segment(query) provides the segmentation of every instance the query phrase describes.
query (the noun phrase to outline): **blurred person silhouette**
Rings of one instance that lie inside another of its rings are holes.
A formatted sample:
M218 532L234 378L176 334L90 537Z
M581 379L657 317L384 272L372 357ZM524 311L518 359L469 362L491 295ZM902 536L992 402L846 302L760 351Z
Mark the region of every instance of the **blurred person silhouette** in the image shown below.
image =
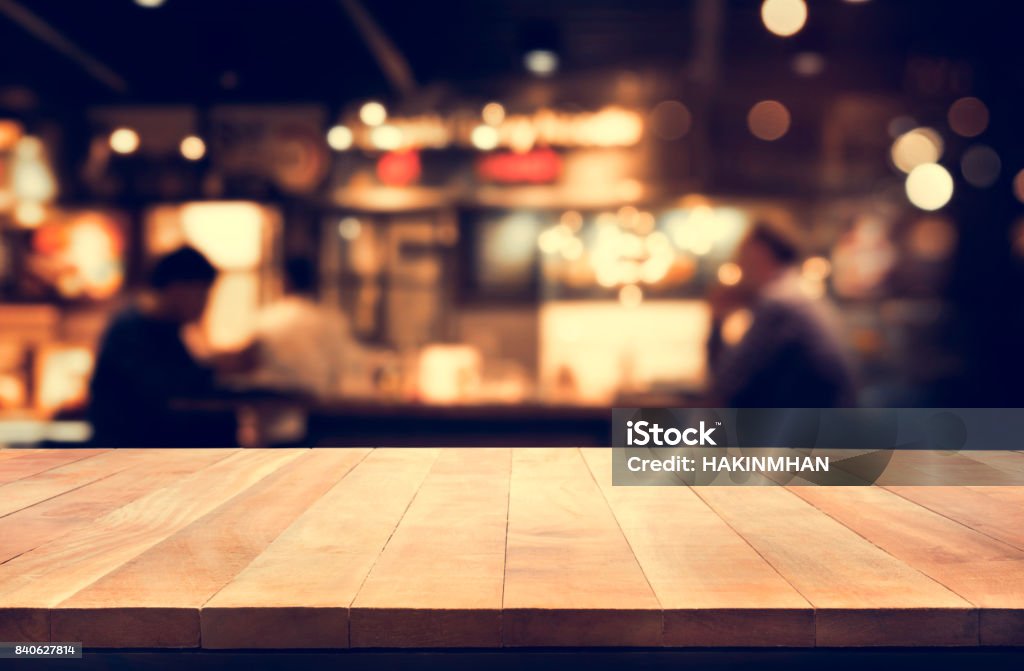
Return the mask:
M798 268L801 257L801 243L797 233L784 225L768 222L757 222L738 247L735 260L741 271L741 279L735 287L720 285L709 296L712 314L712 325L708 343L708 358L712 381L710 399L715 407L754 408L800 408L845 407L855 404L854 379L849 354L844 344L838 314L827 300L810 296L801 286ZM723 337L723 326L727 317L741 309L749 310L749 326L736 343L729 346Z
M257 318L255 338L260 350L260 364L248 379L248 383L260 389L278 391L318 401L340 396L345 366L359 358L359 347L351 336L347 321L341 311L317 301L317 272L313 263L304 258L291 258L286 261L284 269L285 295L263 309ZM281 403L274 407L265 409L260 418L258 430L263 443L277 445L300 445L307 442L307 409L303 403Z
M340 310L322 304L316 300L317 272L313 263L304 258L291 258L286 261L284 270L285 296L263 309L257 318L256 337L260 347L260 364L252 379L258 386L320 398L328 398L339 395L347 353L351 354L355 345L351 338L347 322Z
M93 443L102 446L220 447L237 444L235 413L180 411L173 407L175 400L210 396L218 391L215 379L217 373L237 373L253 367L256 355L254 346L237 352L216 354L203 361L197 360L185 345L183 328L200 320L218 272L198 250L185 246L157 259L148 276L148 286L137 302L115 316L102 338L96 364L90 384L90 418L94 429Z

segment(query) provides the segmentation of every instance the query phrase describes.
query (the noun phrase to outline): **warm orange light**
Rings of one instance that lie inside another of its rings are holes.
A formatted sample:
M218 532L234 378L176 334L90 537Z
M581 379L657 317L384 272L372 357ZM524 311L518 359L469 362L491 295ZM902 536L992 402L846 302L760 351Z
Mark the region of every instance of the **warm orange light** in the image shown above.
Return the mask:
M804 277L816 281L822 281L830 275L831 271L831 264L825 257L815 256L806 259L802 265L802 273Z
M206 144L199 136L191 135L182 139L180 146L180 151L183 157L191 161L197 161L202 159L206 153Z
M932 215L920 220L913 225L908 234L908 246L915 255L923 259L934 262L941 261L950 257L955 249L958 238L957 232L949 220Z
M927 163L936 163L941 156L944 148L941 136L934 129L921 127L911 130L899 136L892 145L891 156L894 165L901 171L908 173L918 166Z
M479 125L473 129L471 136L471 141L475 148L484 151L488 151L497 147L499 142L499 133L492 125Z
M952 178L946 169L936 163L928 163L915 167L907 177L905 187L908 198L913 204L921 209L930 211L939 209L948 203L953 194L954 186Z
M989 121L989 114L987 106L979 99L975 97L965 97L959 99L952 104L948 112L948 118L949 124L953 131L964 137L974 137L981 134L987 128Z
M803 28L807 20L808 12L806 3L802 0L764 0L761 9L762 20L766 28L774 34L783 37L793 36Z
M140 139L136 131L130 128L126 128L122 127L115 130L109 135L109 143L112 150L120 154L130 154L135 152L138 148L140 143Z
M41 352L37 370L37 381L36 404L39 410L47 416L65 408L79 406L85 403L89 377L93 367L94 355L88 348L77 346L56 346L45 349Z
M326 137L329 146L336 151L344 151L350 148L353 143L353 133L347 126L341 125L336 125L329 129Z
M742 270L735 262L726 262L719 267L717 273L717 277L720 283L727 286L733 286L738 284L742 279Z
M3 119L5 120L0 120L0 151L7 151L11 150L22 136L22 126L16 121Z
M750 131L755 137L767 141L777 140L784 136L789 130L791 119L789 111L782 103L772 100L765 100L754 105L748 113L748 126Z
M185 239L206 255L215 266L222 270L247 270L256 267L262 258L263 235L265 222L264 211L256 203L240 202L200 202L187 204L181 207L181 221Z
M371 140L375 147L382 150L391 151L397 150L402 146L404 137L402 132L398 127L391 125L382 125L375 128L371 131Z
M454 403L461 400L466 400L478 390L481 373L481 361L480 352L475 348L465 345L434 344L424 347L419 358L418 382L420 398L425 401L435 403Z
M483 107L481 116L484 122L492 126L498 126L504 121L506 114L505 108L499 102L490 102Z
M734 346L740 343L752 324L753 316L750 310L746 309L740 309L729 314L724 321L722 325L722 336L723 340L727 345Z
M683 103L673 100L668 100L660 103L652 110L650 117L651 130L659 138L670 141L680 139L689 132L692 122L692 116L689 110Z
M629 284L621 288L619 292L619 300L622 305L627 308L634 308L639 306L643 300L643 292L640 287L633 284Z
M371 101L366 103L360 108L359 113L360 120L365 124L369 126L378 126L384 123L388 118L387 110L384 105L376 101Z

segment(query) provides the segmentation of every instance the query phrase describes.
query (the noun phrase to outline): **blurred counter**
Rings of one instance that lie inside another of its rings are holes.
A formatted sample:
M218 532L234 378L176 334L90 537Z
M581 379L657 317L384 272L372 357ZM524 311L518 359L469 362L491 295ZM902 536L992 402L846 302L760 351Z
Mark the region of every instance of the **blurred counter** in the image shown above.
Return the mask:
M436 405L413 403L389 404L368 402L322 405L311 409L309 420L309 435L320 446L348 445L501 446L595 446L607 444L611 434L611 413L607 407L530 404L511 405L503 404Z

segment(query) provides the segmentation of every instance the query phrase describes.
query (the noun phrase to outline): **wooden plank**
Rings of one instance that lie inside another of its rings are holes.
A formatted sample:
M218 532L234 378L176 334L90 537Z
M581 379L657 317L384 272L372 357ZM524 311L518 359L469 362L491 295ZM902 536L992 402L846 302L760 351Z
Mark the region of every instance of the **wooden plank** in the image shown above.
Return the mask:
M612 450L592 447L581 451L664 610L664 644L670 646L814 646L814 613L810 604L688 487L612 487Z
M142 552L191 523L301 454L303 450L253 450L241 451L176 483L147 495L109 513L84 529L70 533L0 565L0 640L48 641L50 629L49 609Z
M939 582L980 608L980 642L984 645L1024 645L1024 552L980 533L880 488L870 487L828 488L824 487L793 487L792 492L881 548Z
M707 503L815 607L816 645L825 646L978 645L978 612L966 600L876 546L785 489L777 487L698 487L693 490Z
M351 647L501 647L501 615L511 453L509 449L444 449L354 600L350 614Z
M80 487L123 471L149 458L145 450L117 450L82 459L27 477L0 486L0 518L22 509Z
M507 646L653 646L662 644L662 617L660 605L598 487L576 449L522 449L514 450L511 477L502 642Z
M60 603L51 613L51 636L56 640L82 641L85 646L128 648L157 647L195 648L200 644L200 607L271 543L282 531L369 453L366 449L308 451L201 518Z
M86 459L101 454L108 450L96 449L55 449L23 454L0 462L0 485L12 482L41 473L79 460Z
M981 533L1000 540L1024 551L1024 497L1014 500L1018 492L1024 492L1024 488L1017 487L901 486L888 486L888 490L933 511L957 521Z
M207 602L200 614L203 648L343 648L349 646L349 608L377 558L394 531L439 453L432 448L377 449L314 504L261 554L250 565Z
M24 509L0 519L0 564L10 559L71 531L79 529L117 508L131 501L228 456L236 450L230 449L147 449L143 460L128 469Z
M1021 484L1021 475L989 464L983 455L970 452L951 453L930 451L908 450L899 450L893 454L893 463L897 465L905 464L909 473L896 482L889 480L881 480L878 484L907 484L936 486L958 484L1014 486Z
M965 457L997 469L1012 476L1017 486L1024 485L1024 455L1017 452L1005 451L970 451L962 453Z
M0 462L11 458L33 454L43 451L41 448L9 448L0 446Z

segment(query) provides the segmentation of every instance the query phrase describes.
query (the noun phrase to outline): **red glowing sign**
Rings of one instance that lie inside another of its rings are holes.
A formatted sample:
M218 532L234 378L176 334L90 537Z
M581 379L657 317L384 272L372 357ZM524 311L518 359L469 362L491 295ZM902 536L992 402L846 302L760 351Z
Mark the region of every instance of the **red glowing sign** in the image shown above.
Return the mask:
M421 174L421 163L419 153L413 150L388 152L380 158L377 165L377 174L380 181L384 184L390 186L407 186L417 181Z
M489 154L480 159L477 168L479 176L484 180L502 183L522 183L541 184L555 182L561 173L562 163L561 157L553 150L544 148L520 154L508 152Z

